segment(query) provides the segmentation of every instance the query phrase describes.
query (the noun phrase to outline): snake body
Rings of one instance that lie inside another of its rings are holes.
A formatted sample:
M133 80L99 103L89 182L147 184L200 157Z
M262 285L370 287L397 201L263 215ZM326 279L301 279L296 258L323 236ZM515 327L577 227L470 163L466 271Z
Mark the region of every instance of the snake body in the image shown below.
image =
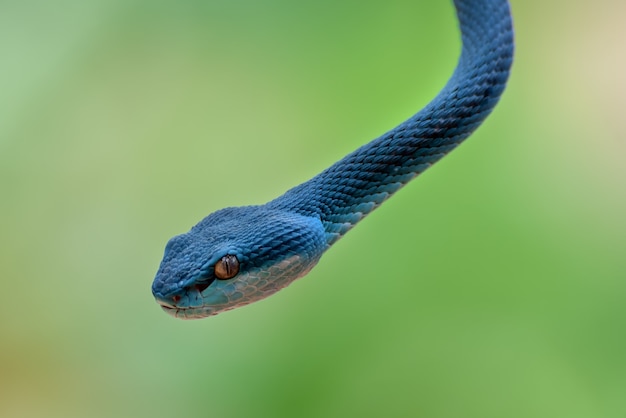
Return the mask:
M164 310L173 316L186 319L206 317L260 300L285 287L311 270L325 251L362 219L402 187L452 150L475 130L494 108L505 88L513 58L513 30L508 0L454 0L462 37L462 52L455 71L443 89L424 109L385 134L358 149L308 181L293 188L281 196L263 205L226 208L210 214L186 233L172 238L166 246L164 256L152 286L153 295Z

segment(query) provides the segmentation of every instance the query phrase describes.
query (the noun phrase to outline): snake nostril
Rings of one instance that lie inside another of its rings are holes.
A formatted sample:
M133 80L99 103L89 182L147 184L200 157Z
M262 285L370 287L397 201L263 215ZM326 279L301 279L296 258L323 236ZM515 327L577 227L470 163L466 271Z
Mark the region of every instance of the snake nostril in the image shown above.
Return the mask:
M173 296L172 297L172 301L175 303L177 303L181 300L181 296L179 295L175 295Z

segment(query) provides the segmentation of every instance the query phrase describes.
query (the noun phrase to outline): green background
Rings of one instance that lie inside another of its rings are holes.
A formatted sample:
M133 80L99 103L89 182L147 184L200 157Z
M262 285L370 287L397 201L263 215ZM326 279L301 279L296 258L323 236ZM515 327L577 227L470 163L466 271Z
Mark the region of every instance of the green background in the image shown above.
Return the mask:
M149 289L167 240L221 207L267 202L411 115L437 93L453 70L460 43L450 2L417 1L155 0L44 0L0 3L0 287L0 417L533 417L626 417L626 124L625 2L513 1L517 41L516 60L508 90L490 119L467 143L408 186L338 243L306 278L265 301L206 320L184 322L165 315L154 301Z

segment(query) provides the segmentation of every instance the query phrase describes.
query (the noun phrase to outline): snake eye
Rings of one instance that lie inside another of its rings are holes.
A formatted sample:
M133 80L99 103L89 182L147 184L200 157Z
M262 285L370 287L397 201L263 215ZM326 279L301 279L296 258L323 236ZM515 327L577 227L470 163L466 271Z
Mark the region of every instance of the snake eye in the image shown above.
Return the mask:
M214 273L217 279L224 280L230 279L234 277L238 274L240 265L239 261L235 255L225 255L215 264L214 269Z

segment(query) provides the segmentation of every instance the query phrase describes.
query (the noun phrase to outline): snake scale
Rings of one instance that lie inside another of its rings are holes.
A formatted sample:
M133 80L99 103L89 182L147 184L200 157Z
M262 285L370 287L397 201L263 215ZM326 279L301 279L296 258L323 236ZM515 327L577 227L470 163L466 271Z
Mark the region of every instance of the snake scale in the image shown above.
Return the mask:
M308 181L289 190L281 196L263 205L225 208L208 215L188 232L174 237L167 243L163 258L152 286L152 293L164 311L176 317L186 319L207 317L257 301L273 294L309 272L319 260L322 254L357 223L407 183L455 148L479 126L493 109L505 88L513 58L514 47L512 21L508 0L454 0L462 38L462 51L455 71L441 92L422 110L387 133L356 150Z

